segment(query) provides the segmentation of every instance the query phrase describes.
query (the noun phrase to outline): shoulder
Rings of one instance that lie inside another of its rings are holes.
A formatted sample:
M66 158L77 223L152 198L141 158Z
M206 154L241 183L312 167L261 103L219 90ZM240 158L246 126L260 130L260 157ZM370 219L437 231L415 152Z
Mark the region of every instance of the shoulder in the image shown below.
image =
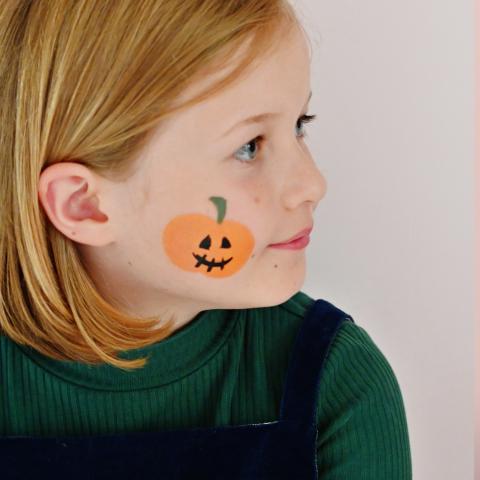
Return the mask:
M326 353L321 375L321 388L326 389L334 396L342 385L355 385L361 389L372 389L385 388L385 381L394 391L397 387L395 375L389 362L375 341L353 316L354 321L344 321L337 330ZM284 303L271 307L257 308L249 310L247 330L249 334L263 337L262 345L269 346L268 350L278 358L280 352L289 354L307 312L316 300L303 291L299 291ZM351 315L344 313L347 317Z
M356 383L361 389L376 389L389 387L393 392L400 390L392 367L382 350L366 329L361 326L356 318L352 315L353 321L343 321L332 340L330 347L326 355L322 378L322 383L326 382L330 387L340 381L348 383ZM285 302L277 307L285 317L299 326L315 300L304 292L300 291ZM351 316L347 312L345 316ZM333 304L337 308L341 308Z
M361 436L365 452L370 448L372 452L379 447L379 443L387 441L399 441L406 446L401 455L408 454L408 428L401 389L391 364L381 349L364 328L356 323L344 321L333 340L323 368L318 395L316 420L319 432L318 447L327 443L346 440L350 436L348 442L355 443ZM369 436L368 432L377 432Z
M393 371L385 355L371 336L359 323L353 315L354 321L343 321L332 340L325 360L326 374L338 373L347 367L355 365L355 370L367 374L369 382L373 383L386 375L393 375ZM308 311L316 300L303 291L299 291L285 302L279 305L256 310L270 317L282 318L286 323L298 329L301 325ZM332 303L335 308L342 309ZM351 315L344 313L347 317Z
M363 388L376 389L385 387L385 382L389 383L391 387L397 388L396 379L392 367L383 352L367 331L357 323L345 321L340 327L333 341L325 363L324 380L336 378L349 383L361 383Z
M372 383L387 376L394 376L392 368L383 352L367 331L359 323L356 318L352 316L353 321L343 321L332 339L325 361L326 375L340 372L348 366L355 366L355 370L367 374L369 383ZM279 316L286 318L292 323L299 327L308 311L316 300L301 290L286 302L276 307ZM329 302L335 307L343 311L341 308ZM346 317L350 317L349 313L344 312ZM352 374L349 370L345 373Z
M317 400L316 418L318 435L316 441L318 470L323 475L328 476L334 472L341 473L342 478L356 478L360 471L370 479L411 480L411 459L408 424L401 389L391 365L381 349L364 328L356 323L345 321L341 326L333 339L322 370ZM344 453L349 452L348 458Z

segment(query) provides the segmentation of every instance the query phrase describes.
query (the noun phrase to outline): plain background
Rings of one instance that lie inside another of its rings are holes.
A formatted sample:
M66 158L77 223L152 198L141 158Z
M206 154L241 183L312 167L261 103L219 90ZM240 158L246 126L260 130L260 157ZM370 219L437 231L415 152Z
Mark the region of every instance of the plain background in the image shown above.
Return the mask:
M411 442L414 480L467 480L473 478L474 372L474 117L474 0L402 0L336 1L292 0L312 43L312 98L309 113L319 115L314 123L307 126L307 142L329 186L315 213L315 225L307 251L307 278L302 290L316 298L324 298L351 315L368 333L387 358L397 376L404 400Z

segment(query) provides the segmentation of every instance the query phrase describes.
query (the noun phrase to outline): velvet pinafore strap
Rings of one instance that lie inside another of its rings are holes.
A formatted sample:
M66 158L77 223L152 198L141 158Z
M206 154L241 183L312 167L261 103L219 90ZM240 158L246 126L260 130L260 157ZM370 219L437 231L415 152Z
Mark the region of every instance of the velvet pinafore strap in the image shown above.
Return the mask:
M318 401L318 391L325 361L334 338L343 321L349 321L354 322L352 317L348 315L327 301L319 299L315 301L305 316L303 323L297 335L287 373L280 410L280 421L292 421L315 424Z

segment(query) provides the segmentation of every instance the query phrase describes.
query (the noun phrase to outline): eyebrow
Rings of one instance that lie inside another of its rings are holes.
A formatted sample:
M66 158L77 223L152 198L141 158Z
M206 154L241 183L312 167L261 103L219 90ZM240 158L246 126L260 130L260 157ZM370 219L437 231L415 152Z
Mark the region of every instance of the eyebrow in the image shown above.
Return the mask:
M226 131L222 134L220 138L222 138L228 135L235 129L241 126L248 125L254 123L260 123L271 118L277 117L281 114L277 112L267 112L252 116L242 120L231 127ZM308 104L312 96L312 91L310 91L307 101L306 100L305 105Z

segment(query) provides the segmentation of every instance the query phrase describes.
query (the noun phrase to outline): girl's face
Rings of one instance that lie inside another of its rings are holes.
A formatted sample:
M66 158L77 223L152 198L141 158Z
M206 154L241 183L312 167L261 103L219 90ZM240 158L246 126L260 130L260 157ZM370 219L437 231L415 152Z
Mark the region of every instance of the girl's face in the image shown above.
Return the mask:
M43 191L47 192L49 181L62 187L41 195L49 217L59 230L78 244L79 251L100 292L127 312L145 316L176 313L179 327L202 310L218 308L243 308L278 305L301 289L305 274L305 249L291 250L273 248L268 245L286 240L313 223L313 211L326 191L326 181L316 166L303 137L308 128L302 125L301 117L308 113L308 101L311 95L309 49L302 32L295 28L288 37L284 37L275 54L265 59L245 79L201 103L171 118L168 125L157 132L138 161L138 170L127 182L113 183L96 175L79 164L62 164L49 175L44 171ZM184 98L189 98L218 77L205 77L202 82L184 93ZM260 113L265 117L255 122L241 122ZM84 189L72 181L72 175L82 177ZM48 201L66 204L49 208ZM79 197L89 183L84 199Z

